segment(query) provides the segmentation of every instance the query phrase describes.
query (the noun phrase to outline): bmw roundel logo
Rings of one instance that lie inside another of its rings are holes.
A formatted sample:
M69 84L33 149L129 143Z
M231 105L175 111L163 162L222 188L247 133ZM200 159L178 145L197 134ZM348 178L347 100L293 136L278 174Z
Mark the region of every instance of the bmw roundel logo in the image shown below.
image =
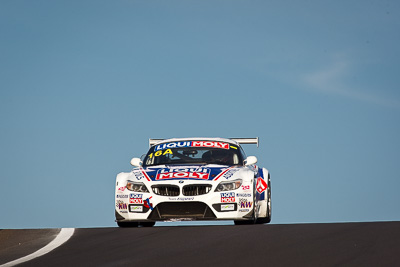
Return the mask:
M179 183L184 183L184 181L183 180L179 180Z

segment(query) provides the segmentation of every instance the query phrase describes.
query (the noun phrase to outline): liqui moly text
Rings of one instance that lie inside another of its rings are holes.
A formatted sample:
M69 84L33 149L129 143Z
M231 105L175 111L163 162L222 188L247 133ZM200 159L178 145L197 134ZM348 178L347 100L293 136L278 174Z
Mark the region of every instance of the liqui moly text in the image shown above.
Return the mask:
M171 179L201 179L206 180L209 178L210 174L210 169L204 168L172 168L168 169L161 169L157 172L156 179L156 180Z
M229 144L227 143L222 142L206 141L182 141L180 142L174 142L157 145L154 150L155 151L167 149L172 148L191 147L207 147L216 148L229 149Z

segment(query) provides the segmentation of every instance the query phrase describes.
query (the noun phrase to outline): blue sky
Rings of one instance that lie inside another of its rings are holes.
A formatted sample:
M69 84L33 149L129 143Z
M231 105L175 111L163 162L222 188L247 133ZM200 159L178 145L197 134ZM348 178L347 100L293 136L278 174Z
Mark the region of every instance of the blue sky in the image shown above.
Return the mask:
M269 169L272 177L273 212L272 223L304 223L400 220L400 176L398 171L400 144L400 5L398 1L97 1L20 1L2 0L0 4L0 215L0 228L95 227L114 226L114 182L117 173L131 170L130 159L148 151L148 138L192 137L260 137L260 147L245 145L246 154L258 156L259 165Z

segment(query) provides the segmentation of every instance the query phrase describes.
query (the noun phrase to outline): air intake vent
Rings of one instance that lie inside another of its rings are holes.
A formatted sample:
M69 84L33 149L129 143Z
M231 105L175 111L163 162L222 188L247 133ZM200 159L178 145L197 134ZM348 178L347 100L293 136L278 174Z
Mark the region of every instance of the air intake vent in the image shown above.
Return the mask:
M209 220L216 219L215 215L212 211L205 203L197 202L164 202L157 205L149 215L148 219L153 220L167 220L176 218L179 219L186 218L184 219L203 220Z
M180 190L178 186L172 185L155 185L151 187L154 194L164 196L179 196L180 192Z
M188 196L194 196L208 194L206 193L210 192L212 186L211 185L207 185L201 184L203 185L187 185L183 187L183 195Z

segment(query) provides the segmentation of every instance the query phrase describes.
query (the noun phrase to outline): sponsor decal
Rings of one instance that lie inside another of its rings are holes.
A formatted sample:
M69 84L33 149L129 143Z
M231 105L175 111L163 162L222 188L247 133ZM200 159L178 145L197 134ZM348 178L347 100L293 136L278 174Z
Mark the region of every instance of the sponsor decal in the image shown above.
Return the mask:
M247 199L241 198L239 200L239 206L242 210L242 208L249 209L252 207L253 202L251 201L247 201Z
M194 200L194 197L169 197L168 199L172 201L189 201Z
M192 144L193 147L209 147L218 148L229 149L229 145L228 143L218 142L200 141L193 141Z
M260 176L257 180L256 186L256 190L261 194L262 193L266 190L268 186L264 179L263 180Z
M116 207L120 210L126 210L127 208L127 204L122 201L123 200L118 200L116 203Z
M129 209L130 207L130 212L143 212L143 206L130 206Z
M156 146L154 150L155 151L157 151L169 148L176 148L187 147L191 147L192 142L190 141L185 141L183 142L176 142L161 144Z
M125 190L126 186L122 186L124 187L120 187L117 189L119 192L123 192Z
M241 189L245 191L247 190L250 190L250 185L243 185L242 184Z
M236 197L251 197L252 196L251 193L238 193L237 192Z
M227 143L222 142L204 141L184 141L182 142L174 142L157 145L154 149L154 151L156 151L173 148L190 147L209 147L216 148L229 149L229 144Z
M149 156L149 158L153 158L153 156L158 157L162 155L173 154L171 149L168 149L164 151L163 150L159 150L154 153L149 154L148 158Z
M237 211L242 212L248 212L251 210L249 209L240 209Z
M229 169L224 173L223 177L227 179L228 179L233 176L236 172L240 170L241 169L235 168L233 169Z
M129 203L134 204L143 204L143 202L142 198L143 194L137 194L131 193L129 197Z
M135 175L135 176L137 180L140 180L145 178L146 179L149 181L150 181L150 179L146 173L141 167L140 169L138 169L131 172Z
M172 168L168 169L162 169L158 170L156 177L156 180L171 179L202 179L206 180L208 179L210 174L210 170L205 168Z
M116 198L127 198L130 196L126 195L118 195L117 193Z
M132 171L135 176L137 180L140 180L146 177L144 175L140 170L135 170L133 171Z
M217 180L227 172L233 168L235 167L231 167L226 169L221 169L222 172L214 179L216 181Z
M144 207L149 208L152 210L153 210L153 206L151 202L150 203L150 198L151 200L152 196L150 197L145 200L144 199L143 205Z
M226 203L231 202L235 202L235 193L233 192L228 192L226 193L220 193L221 195L221 202Z
M222 204L221 207L221 211L230 211L234 210L234 204Z

